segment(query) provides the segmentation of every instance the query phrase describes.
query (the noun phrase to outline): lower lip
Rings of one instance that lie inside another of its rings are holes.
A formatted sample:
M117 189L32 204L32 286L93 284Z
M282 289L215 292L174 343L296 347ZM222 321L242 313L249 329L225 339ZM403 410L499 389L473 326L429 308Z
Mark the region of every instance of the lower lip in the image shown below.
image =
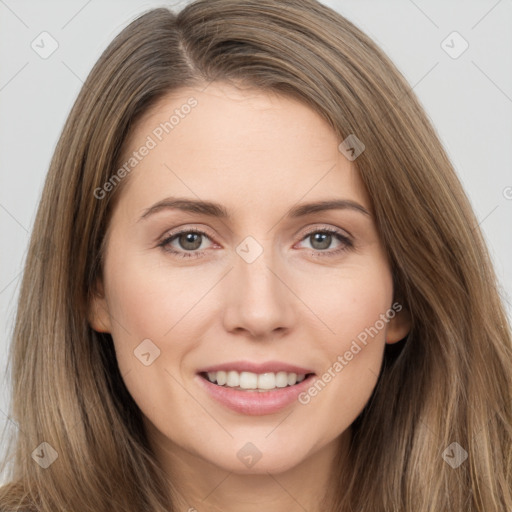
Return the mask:
M200 375L196 375L200 383L209 394L213 398L226 407L239 413L249 415L263 415L275 413L283 409L295 401L298 402L298 395L309 387L316 376L312 374L296 385L279 388L263 392L257 390L247 391L242 391L227 387L216 385Z

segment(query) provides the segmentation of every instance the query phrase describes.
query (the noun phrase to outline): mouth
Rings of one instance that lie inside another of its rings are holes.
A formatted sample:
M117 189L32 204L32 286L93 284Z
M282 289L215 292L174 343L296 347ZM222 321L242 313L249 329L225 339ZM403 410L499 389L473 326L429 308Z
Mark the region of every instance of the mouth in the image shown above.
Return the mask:
M200 368L196 372L196 380L207 396L222 406L240 414L255 416L278 413L291 406L301 404L298 397L315 382L316 375L310 368L296 365L283 360L264 361L260 362L244 360L221 363L207 367Z
M255 373L244 371L239 372L232 370L226 371L197 372L198 382L209 397L224 407L243 415L260 416L277 413L288 407L299 404L298 396L314 383L315 373L276 372Z
M293 388L310 377L316 375L313 373L299 373L282 371L274 372L257 373L245 371L240 372L232 370L228 371L220 371L200 372L198 375L210 383L222 388L226 388L237 391L258 392L264 392L273 391L285 388Z

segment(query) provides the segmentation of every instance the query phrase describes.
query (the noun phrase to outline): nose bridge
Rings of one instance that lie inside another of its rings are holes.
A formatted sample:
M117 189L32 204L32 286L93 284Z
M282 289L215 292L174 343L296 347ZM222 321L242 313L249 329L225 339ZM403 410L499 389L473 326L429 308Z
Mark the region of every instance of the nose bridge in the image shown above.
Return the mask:
M278 276L283 273L279 261L271 244L271 238L257 240L253 236L248 236L235 248L234 268L230 274L229 291L225 314L226 328L232 330L238 328L246 329L254 335L260 336L280 328L289 328L295 322L293 296Z

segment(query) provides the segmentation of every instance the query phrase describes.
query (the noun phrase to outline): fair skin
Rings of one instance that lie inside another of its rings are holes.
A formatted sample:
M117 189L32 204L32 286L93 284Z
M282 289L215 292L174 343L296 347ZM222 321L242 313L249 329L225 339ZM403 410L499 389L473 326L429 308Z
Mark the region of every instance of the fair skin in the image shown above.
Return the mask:
M375 226L371 202L355 168L338 150L339 139L325 121L309 107L292 98L216 82L206 88L182 89L163 99L139 121L126 144L126 157L143 145L154 129L192 96L199 104L141 160L128 177L110 222L103 271L95 301L91 304L90 321L95 330L112 334L120 369L128 389L141 410L152 449L179 493L179 510L255 512L316 511L327 492L335 453L348 451L351 424L369 400L380 371L385 344L400 341L410 329L404 311L394 316L306 405L297 401L272 414L245 414L231 410L211 397L199 383L198 369L231 361L283 361L312 370L320 378L349 347L361 332L373 325L394 304L390 267ZM162 209L139 220L149 207L169 196L220 203L230 213L230 219L174 209ZM287 212L298 205L330 199L350 200L368 211L347 207L288 217ZM193 227L206 233L192 250L176 236L166 247L181 253L195 253L195 257L181 258L157 246L170 235ZM248 235L254 238L264 252L249 264L235 249ZM133 352L147 338L160 350L160 355L146 367ZM236 455L248 441L258 449L262 457L249 468ZM333 237L322 243L312 235L332 228L350 241Z

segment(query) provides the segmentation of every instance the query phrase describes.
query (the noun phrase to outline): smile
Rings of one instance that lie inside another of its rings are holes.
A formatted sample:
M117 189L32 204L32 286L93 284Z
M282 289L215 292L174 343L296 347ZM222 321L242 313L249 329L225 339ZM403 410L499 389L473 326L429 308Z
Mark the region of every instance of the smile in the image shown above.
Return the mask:
M207 372L200 374L210 382L221 386L239 390L250 391L257 391L262 392L292 386L303 381L307 375L281 371L276 373L272 372L268 372L259 374L251 372L245 371L240 372L232 370L230 371L219 371Z
M298 396L310 387L316 378L315 373L297 374L293 372L268 372L261 374L231 371L201 372L196 375L197 382L205 391L208 397L224 407L240 414L255 416L277 413L292 405L299 406ZM241 387L240 384L253 386L248 389ZM217 379L225 383L220 385Z

